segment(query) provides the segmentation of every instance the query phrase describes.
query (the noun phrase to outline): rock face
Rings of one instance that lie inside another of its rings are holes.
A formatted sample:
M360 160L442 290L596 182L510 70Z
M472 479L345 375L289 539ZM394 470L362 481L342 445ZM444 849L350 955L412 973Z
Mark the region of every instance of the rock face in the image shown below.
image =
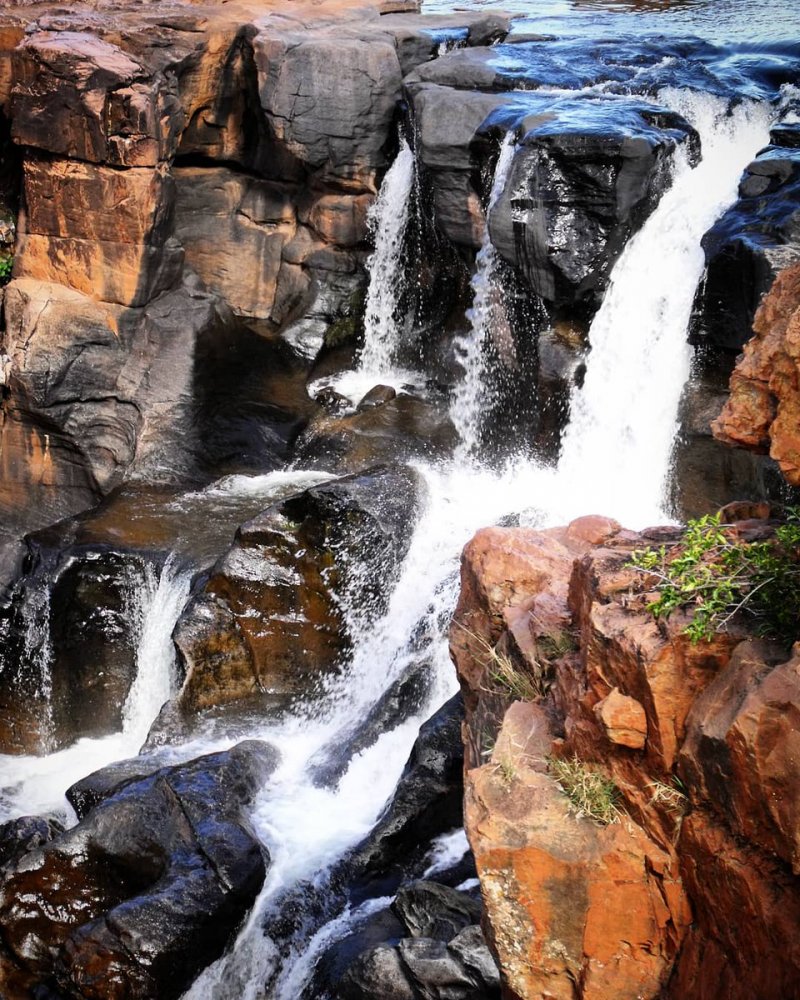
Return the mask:
M138 780L111 782L76 828L32 847L5 870L0 892L0 981L4 998L21 1000L41 991L86 998L178 998L201 969L221 953L264 882L266 866L263 850L250 830L243 811L276 763L276 753L265 744L250 741L227 751L161 770Z
M465 697L465 824L481 879L487 937L503 972L505 996L513 997L615 998L732 996L783 997L800 970L796 949L779 944L799 905L794 718L800 704L797 657L771 644L749 641L734 623L711 641L693 645L682 631L687 619L679 613L658 624L647 611L647 583L629 564L634 548L680 542L680 529L653 529L637 535L604 518L584 518L560 530L486 529L465 548L462 565L462 591L450 642ZM595 772L610 781L618 812L615 821L602 826L585 815L593 800L567 797L551 759L556 757L577 769L582 781ZM768 523L750 520L740 526L743 533L769 531ZM541 682L550 687L545 697L532 697ZM743 507L738 516L766 513Z
M309 691L325 672L334 669L349 643L347 609L354 609L364 624L378 616L390 590L386 585L397 571L408 546L422 491L418 475L406 467L379 467L366 473L320 484L265 511L239 528L235 543L214 567L203 589L190 604L176 627L176 644L187 677L179 698L179 711L191 714L209 707L266 696L286 696Z
M706 259L706 273L696 300L693 340L729 350L741 350L753 333L753 317L764 294L769 290L780 270L800 261L800 212L797 207L800 194L800 151L797 147L797 125L773 132L773 141L746 169L739 187L739 198L705 236L703 242Z
M754 324L755 335L745 346L744 353L731 377L731 396L713 427L715 436L728 443L754 451L769 454L777 461L784 476L792 485L800 485L800 437L798 431L800 416L800 264L781 272L759 309Z

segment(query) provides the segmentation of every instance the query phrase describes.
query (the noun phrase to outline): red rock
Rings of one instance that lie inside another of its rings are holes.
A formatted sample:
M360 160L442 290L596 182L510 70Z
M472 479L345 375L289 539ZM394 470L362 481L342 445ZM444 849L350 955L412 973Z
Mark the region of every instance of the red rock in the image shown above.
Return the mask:
M645 711L639 702L632 698L621 694L618 688L614 687L609 694L594 706L594 711L604 728L607 737L613 743L641 750L645 745L647 734L647 720Z
M712 426L713 433L722 441L755 451L768 452L778 463L786 479L794 485L800 484L800 264L781 271L756 314L753 338L747 343L731 377L731 395L721 414Z
M711 807L722 815L733 832L758 846L775 853L800 874L800 650L785 663L775 647L763 642L744 642L737 647L730 663L697 699L687 720L688 732L681 753L681 771L695 801L711 803Z

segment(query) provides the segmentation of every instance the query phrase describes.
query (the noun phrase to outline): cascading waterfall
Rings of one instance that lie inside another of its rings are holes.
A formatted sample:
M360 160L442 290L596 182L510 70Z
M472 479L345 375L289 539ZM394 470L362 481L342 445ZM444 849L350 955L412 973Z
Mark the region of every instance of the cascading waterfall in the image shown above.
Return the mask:
M455 390L451 406L451 417L460 438L459 457L474 456L480 442L481 417L491 402L486 393L486 351L491 333L504 316L502 300L503 293L497 280L498 255L491 241L488 221L491 211L503 192L514 157L515 141L513 132L508 132L502 142L486 212L486 222L472 280L473 304L467 315L470 325L469 331L455 343L457 359L464 373Z
M459 552L477 529L512 514L531 525L553 524L590 511L613 514L636 526L664 516L661 506L679 398L688 370L686 331L694 291L702 269L701 236L734 197L740 172L766 138L769 115L765 107L747 103L729 114L724 100L706 95L672 91L661 98L692 121L703 139L704 159L694 170L679 155L672 186L615 266L610 289L590 332L591 347L583 393L577 393L560 463L554 470L520 458L498 473L465 459L477 444L482 398L482 349L500 291L495 285L495 254L487 235L479 259L471 332L461 351L466 374L454 408L464 444L450 467L418 466L427 483L427 498L385 614L378 621L351 619L354 647L351 663L328 691L324 709L255 734L280 746L284 759L253 812L254 825L271 852L272 864L264 889L234 949L199 978L185 1000L296 1000L310 981L321 953L381 903L334 912L322 923L311 922L283 953L264 935L264 922L287 888L308 881L324 888L326 871L370 830L384 800L391 794L420 723L453 691L454 679L447 649L446 627L458 597ZM383 736L353 759L336 789L315 787L308 764L358 722L398 676L416 661L431 663L432 690L417 715ZM493 202L506 182L514 148L511 136L505 140L493 183ZM463 835L455 834L438 850L460 850ZM631 428L628 414L636 413L641 421ZM585 434L594 443L587 449L580 446Z
M176 690L175 654L172 642L172 631L188 599L191 582L191 574L170 555L157 578L151 565L146 568L146 600L136 655L137 671L123 709L123 734L138 748L146 739L149 729L161 708Z
M146 572L145 586L133 586L134 573L127 579L131 587L127 602L131 623L138 636L136 661L137 672L123 709L123 727L121 732L101 738L83 738L65 749L43 756L0 756L0 802L5 820L28 814L59 814L68 819L72 814L63 794L69 786L89 773L115 761L136 756L160 708L174 691L174 651L171 634L188 598L191 574L186 568L180 568L169 558L158 578L151 567Z
M406 140L402 138L398 153L383 181L378 197L369 210L369 225L374 237L374 250L367 263L367 268L370 278L365 302L364 342L359 361L359 371L380 376L391 370L396 357L400 327L399 306L403 288L402 252L404 239L410 215L415 175L415 156Z
M397 356L403 331L400 313L401 302L406 285L403 253L407 228L415 200L417 177L415 155L406 139L402 138L397 156L383 179L378 195L368 212L368 227L374 242L374 249L366 263L368 278L364 317L364 340L356 368L333 376L325 376L308 387L312 395L323 387L332 387L355 404L377 383L388 384L398 388L419 376L397 367Z
M556 483L556 500L566 515L586 510L588 494L592 508L635 526L664 517L664 493L675 434L680 396L689 374L691 350L685 339L694 296L705 266L701 237L736 197L738 182L744 167L769 140L770 109L765 105L745 101L729 112L727 100L709 94L686 91L662 91L660 101L686 117L702 137L702 161L692 170L684 153L678 151L672 185L638 233L629 242L613 270L611 282L589 332L590 350L583 387L573 395L570 422L564 436Z

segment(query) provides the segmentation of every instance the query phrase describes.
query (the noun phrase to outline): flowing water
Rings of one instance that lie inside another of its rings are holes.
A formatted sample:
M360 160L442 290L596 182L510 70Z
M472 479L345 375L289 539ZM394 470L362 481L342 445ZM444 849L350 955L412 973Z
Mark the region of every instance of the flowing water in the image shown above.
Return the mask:
M550 525L590 511L616 516L634 528L665 517L664 500L678 404L690 360L685 341L692 299L703 268L702 235L734 199L741 170L767 141L772 110L767 104L744 100L732 108L727 96L662 89L657 100L684 115L701 134L703 157L694 169L679 151L675 157L670 188L618 260L604 301L591 326L585 380L571 400L571 418L556 467L537 463L526 449L499 471L483 466L475 455L484 385L485 343L492 334L500 292L495 252L487 232L477 260L470 327L457 352L463 372L451 408L462 442L452 461L417 465L427 489L406 558L393 585L386 612L378 621L364 619L359 608L342 603L355 643L351 661L327 687L325 702L300 706L292 716L254 726L250 735L274 743L282 760L255 803L251 822L272 856L266 883L233 949L198 978L185 1000L300 1000L318 959L329 945L388 901L382 898L330 911L287 941L271 941L264 932L265 920L279 911L286 893L303 883L323 889L329 868L370 830L393 791L421 724L456 688L445 631L457 598L459 552L477 529L511 516L525 524ZM0 759L0 774L8 815L51 809L70 781L107 762L136 753L160 705L175 689L172 629L188 597L192 574L180 560L168 560L158 578L153 573L142 593L137 676L125 707L123 732L105 740L83 741L51 757ZM401 314L403 242L413 204L414 153L404 141L373 210L374 249L366 311L366 339L357 370L334 384L354 401L374 384L424 379L422 372L397 372L396 363L405 325ZM395 680L416 663L427 664L428 691L417 712L353 757L337 785L319 788L312 765L338 746ZM462 856L467 846L460 830L432 844L426 871L434 874ZM510 133L501 146L488 207L502 194L516 145ZM171 759L188 758L235 742L200 738L171 751ZM545 3L541 11L553 19L580 8L564 3ZM196 509L213 516L213 490Z
M486 398L486 372L488 341L493 331L503 323L503 292L498 279L498 255L491 240L488 223L484 228L481 246L476 258L475 272L472 280L473 304L467 315L470 325L470 331L456 342L456 355L464 373L455 388L451 409L451 417L460 438L458 457L465 458L475 454L480 442L481 416L492 402ZM514 157L515 139L513 132L509 132L502 142L486 211L487 218L503 192Z

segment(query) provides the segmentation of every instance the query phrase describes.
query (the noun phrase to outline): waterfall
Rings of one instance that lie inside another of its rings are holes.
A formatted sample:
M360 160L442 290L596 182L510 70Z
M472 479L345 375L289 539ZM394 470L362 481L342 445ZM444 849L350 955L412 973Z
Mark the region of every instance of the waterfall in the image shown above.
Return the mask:
M150 727L163 705L176 690L175 654L171 635L188 598L192 575L171 556L167 560L158 579L151 565L147 567L145 586L140 592L142 601L142 621L136 655L137 670L123 709L123 733L137 749L146 739Z
M64 792L73 783L86 775L115 761L136 756L162 704L174 693L174 651L171 634L188 598L191 574L186 568L179 568L169 558L158 578L150 567L143 587L134 584L137 574L125 575L131 590L126 601L134 634L138 636L136 657L137 671L124 706L122 731L102 738L83 738L65 749L43 756L0 756L0 811L4 820L30 814L60 814L65 820L70 818L71 810L64 798Z
M660 501L669 463L678 401L689 366L685 343L689 309L702 268L701 236L734 197L739 173L766 138L768 110L749 103L728 114L724 101L704 95L672 92L661 97L692 120L703 140L704 159L694 170L678 153L672 186L615 266L607 301L594 322L584 390L573 399L573 417L556 470L519 458L498 472L482 466L473 458L483 409L483 347L491 332L499 293L496 256L487 232L478 259L470 332L460 346L465 375L452 409L462 435L462 447L450 466L418 465L427 485L427 497L384 615L378 620L349 618L355 646L350 663L327 689L326 705L254 734L281 747L281 769L270 780L254 810L252 822L271 854L272 863L263 891L233 950L201 975L184 1000L297 1000L310 980L320 954L371 910L339 910L318 924L313 922L283 951L265 935L264 924L285 889L308 880L321 886L331 865L368 832L395 784L421 721L449 695L455 684L448 652L446 627L458 597L460 551L477 529L512 515L528 525L547 526L590 511L613 514L637 525L662 516ZM418 713L354 757L336 789L315 787L308 768L313 756L363 718L382 693L415 662L430 663L431 691ZM495 173L490 206L505 186L514 150L513 137L505 139ZM435 845L429 871L436 872L439 857L463 848L463 835L456 834ZM581 435L592 435L594 452L579 449ZM621 422L629 409L642 420Z
M460 457L474 456L479 444L483 415L492 402L486 387L487 365L486 351L493 331L505 316L502 300L503 291L497 279L498 255L491 241L489 219L491 211L504 190L516 148L514 134L511 130L504 137L497 162L486 212L486 219L481 246L476 258L476 268L472 280L473 304L467 315L470 325L469 331L456 342L456 355L464 373L455 390L451 406L451 417L461 440L459 451Z
M591 347L583 387L572 395L570 423L564 435L555 498L565 517L592 510L614 516L633 528L664 517L664 494L681 393L689 374L691 351L686 336L695 291L705 268L701 237L736 197L739 178L744 167L769 140L770 109L765 105L745 101L729 112L727 100L709 94L686 91L662 91L660 101L686 117L700 133L703 160L692 170L683 152L677 152L672 184L639 232L628 243L613 270L610 285L588 334Z
M407 141L402 138L399 151L391 167L385 176L376 200L370 208L368 216L369 227L374 239L374 250L367 262L369 281L365 305L364 342L359 361L360 371L378 377L390 372L395 360L401 328L399 309L404 286L404 272L402 258L403 245L411 208L415 174L415 157Z

